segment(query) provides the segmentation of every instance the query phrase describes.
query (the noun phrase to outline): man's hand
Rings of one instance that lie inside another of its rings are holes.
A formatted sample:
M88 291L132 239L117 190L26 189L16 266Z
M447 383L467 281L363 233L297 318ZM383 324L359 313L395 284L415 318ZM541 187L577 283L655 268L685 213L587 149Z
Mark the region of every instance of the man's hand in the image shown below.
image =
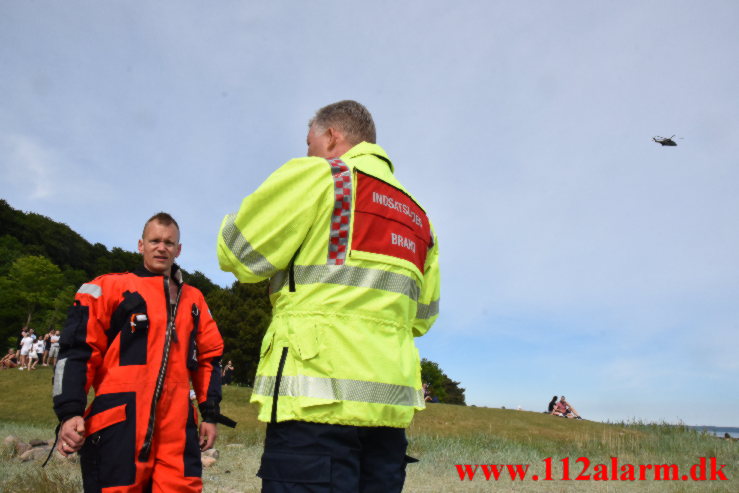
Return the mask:
M60 428L57 449L65 457L72 453L76 452L83 446L85 439L85 424L84 419L80 416L75 416L65 421Z
M210 423L202 422L199 429L200 433L200 447L201 451L207 450L213 447L217 437L217 425L214 423Z

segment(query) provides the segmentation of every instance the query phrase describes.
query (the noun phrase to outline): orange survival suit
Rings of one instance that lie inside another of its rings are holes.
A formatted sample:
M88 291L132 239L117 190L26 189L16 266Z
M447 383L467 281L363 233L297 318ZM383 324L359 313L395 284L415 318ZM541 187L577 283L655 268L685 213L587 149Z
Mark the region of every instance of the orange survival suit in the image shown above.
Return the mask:
M55 371L53 390L54 409L61 422L71 417L83 415L85 419L86 439L80 453L85 492L198 491L202 489L199 437L194 409L189 397L190 381L195 391L203 421L217 423L220 419L221 384L219 363L223 350L223 341L202 294L198 289L183 283L179 267L175 264L170 278L147 271L143 266L130 273L102 275L79 289L61 335L59 359ZM169 300L169 282L176 282L179 287L177 300ZM95 397L89 408L85 409L89 387L94 387Z

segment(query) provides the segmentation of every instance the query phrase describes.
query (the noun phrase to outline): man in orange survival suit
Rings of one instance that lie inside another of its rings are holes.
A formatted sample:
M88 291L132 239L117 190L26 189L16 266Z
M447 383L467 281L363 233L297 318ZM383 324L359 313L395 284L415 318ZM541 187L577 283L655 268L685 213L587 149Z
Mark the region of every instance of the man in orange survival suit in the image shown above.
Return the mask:
M174 261L181 251L178 224L168 213L158 213L147 221L137 247L143 256L143 265L132 273L106 274L80 287L62 333L53 389L54 409L61 423L57 449L64 455L80 450L84 492L198 492L202 490L200 451L212 447L217 435L216 422L223 422L219 409L221 394L219 363L223 350L223 341L202 294L198 289L183 283L181 273ZM203 420L198 432L194 410L189 398L190 381L194 388ZM85 412L86 396L91 385L95 390L95 399Z

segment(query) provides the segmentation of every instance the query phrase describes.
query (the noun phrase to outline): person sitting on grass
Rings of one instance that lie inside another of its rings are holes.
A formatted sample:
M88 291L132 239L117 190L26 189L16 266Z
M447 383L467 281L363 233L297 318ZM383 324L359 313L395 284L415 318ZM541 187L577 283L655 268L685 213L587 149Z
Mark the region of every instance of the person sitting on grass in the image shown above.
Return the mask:
M430 388L428 383L423 383L422 385L423 389L424 399L425 402L431 401L432 398Z
M582 419L573 407L566 401L565 396L562 396L559 401L554 408L552 414L558 416L564 417L572 419Z
M547 411L544 412L548 414L553 414L553 411L555 406L557 402L558 396L555 395L549 403L548 406Z
M4 369L15 368L18 366L18 360L16 354L16 349L11 348L5 356L0 361L0 369Z

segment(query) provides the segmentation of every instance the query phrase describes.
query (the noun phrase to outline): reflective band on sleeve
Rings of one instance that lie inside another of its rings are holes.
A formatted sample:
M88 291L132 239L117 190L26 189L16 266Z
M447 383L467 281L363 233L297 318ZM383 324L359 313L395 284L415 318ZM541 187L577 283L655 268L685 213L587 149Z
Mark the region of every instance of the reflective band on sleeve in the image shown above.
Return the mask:
M54 374L53 384L52 397L55 397L62 394L62 385L64 370L67 359L68 358L64 358L59 360L56 364Z
M439 301L438 299L427 304L418 303L417 310L416 319L428 319L434 316L438 315L439 309Z
M424 407L423 391L412 387L376 382L297 375L299 376L282 376L279 388L279 396L318 398L330 400L363 402L379 404ZM258 395L272 397L274 389L276 376L256 376L253 392Z
M102 294L102 288L98 285L86 283L79 288L77 292L79 294L89 294L95 298L99 298Z
M252 247L235 224L235 220L236 214L231 214L227 216L225 227L223 227L222 236L226 245L241 263L251 270L255 274L260 276L269 277L273 275L277 270L266 258Z
M351 222L351 208L352 190L351 173L347 165L342 160L338 159L327 160L330 165L334 183L334 204L332 213L329 239L327 264L334 265L341 265L345 262L348 244L349 234L349 226Z
M418 299L419 289L414 279L404 275L383 270L344 265L294 265L295 283L299 285L303 285L320 283L377 289L402 294L414 300ZM286 285L287 277L282 270L270 280L271 292L277 292Z
M269 293L271 294L276 292L282 289L286 285L288 280L287 275L287 271L281 270L276 273L270 278L269 283Z

